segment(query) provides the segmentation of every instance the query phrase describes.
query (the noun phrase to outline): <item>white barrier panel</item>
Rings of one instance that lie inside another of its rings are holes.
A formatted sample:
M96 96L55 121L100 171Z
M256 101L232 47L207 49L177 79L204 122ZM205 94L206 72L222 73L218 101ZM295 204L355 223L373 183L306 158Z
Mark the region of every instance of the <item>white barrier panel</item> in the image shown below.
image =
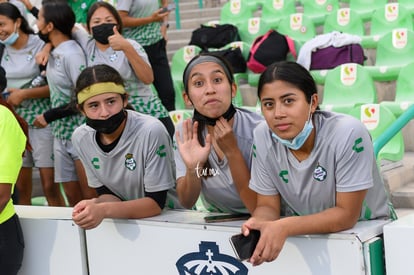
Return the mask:
M25 247L23 263L18 275L87 275L87 262L85 244L84 231L72 222L71 217L72 209L63 207L25 206L16 206L16 211L20 218L22 226L25 242Z
M410 214L405 216L404 216L393 222L384 226L384 241L386 261L386 269L387 275L395 275L414 274L414 263L413 259L414 249L414 214Z
M344 275L371 274L371 259L382 261L382 249L377 258L371 256L375 246L370 246L371 242L376 243L380 242L382 248L382 240L375 237L382 234L382 227L390 221L379 221L359 222L353 229L335 234L323 235L301 236L288 238L282 251L277 260L254 268L247 262L240 263L235 259L229 240L230 236L240 232L241 221L206 224L203 219L205 213L201 213L189 211L165 211L161 216L140 220L106 220L97 228L86 231L86 235L89 269L90 275L107 275L120 274L125 275L148 274L255 274L293 274ZM373 268L383 269L383 261L380 265Z

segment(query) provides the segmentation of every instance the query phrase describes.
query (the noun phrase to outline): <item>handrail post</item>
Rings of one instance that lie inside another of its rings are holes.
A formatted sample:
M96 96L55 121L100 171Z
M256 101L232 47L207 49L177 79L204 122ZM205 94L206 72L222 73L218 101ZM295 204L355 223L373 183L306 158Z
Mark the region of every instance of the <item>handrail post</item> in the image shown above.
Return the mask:
M375 156L377 157L379 152L385 144L399 132L408 122L414 118L414 105L412 105L396 119L373 143L374 147Z
M174 3L175 1L175 17L176 25L176 29L181 29L180 11L179 6L179 0L175 0Z

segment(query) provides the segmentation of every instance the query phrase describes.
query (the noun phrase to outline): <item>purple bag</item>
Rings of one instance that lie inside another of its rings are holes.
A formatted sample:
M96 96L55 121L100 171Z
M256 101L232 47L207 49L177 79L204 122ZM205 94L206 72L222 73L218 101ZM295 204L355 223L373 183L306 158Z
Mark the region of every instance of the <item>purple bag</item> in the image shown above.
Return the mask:
M311 61L310 70L331 69L343 64L348 63L357 63L363 65L366 58L364 54L364 50L360 44L351 44L340 47L335 47L331 46L313 51L311 57Z

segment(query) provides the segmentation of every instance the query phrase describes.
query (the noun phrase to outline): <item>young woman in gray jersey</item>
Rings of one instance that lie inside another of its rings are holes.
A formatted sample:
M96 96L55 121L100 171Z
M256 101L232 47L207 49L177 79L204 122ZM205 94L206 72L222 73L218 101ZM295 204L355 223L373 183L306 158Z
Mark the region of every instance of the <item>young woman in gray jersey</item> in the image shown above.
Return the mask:
M243 234L248 235L250 230L260 230L261 236L256 248L249 261L254 265L273 260L278 256L287 237L296 235L331 233L348 229L354 226L358 220L383 219L395 218L393 208L388 199L377 165L369 132L360 121L348 115L319 111L317 90L314 80L306 69L294 62L282 62L270 65L261 75L258 86L258 96L261 102L261 109L266 121L258 125L254 132L255 153L253 160L249 187L258 193L257 206L252 216L242 227Z
M89 186L97 190L99 197L95 199L81 201L73 208L73 221L84 229L90 229L99 225L104 218L115 218L134 219L152 216L160 214L165 204L168 189L173 187L175 180L174 174L175 170L171 140L165 128L160 121L150 116L126 109L128 101L128 95L124 87L123 79L115 69L107 65L102 64L86 68L80 75L77 81L76 90L78 107L86 118L86 123L75 130L72 139L75 148L79 154L86 170Z
M75 23L75 16L70 6L65 1L57 0L48 0L43 2L38 15L37 25L39 30L39 36L52 45L53 49L50 54L46 70L46 74L48 81L50 91L51 107L56 108L66 105L74 99L73 88L74 90L76 80L80 73L86 66L86 60L85 55L82 49L77 42L71 39L71 35L72 29ZM52 130L54 137L54 152L55 178L56 182L62 182L70 206L74 205L82 199L96 197L96 192L87 186L86 176L82 164L73 148L71 141L71 137L74 129L83 123L83 118L81 114L77 113L71 113L70 115L56 120L52 122ZM37 126L46 126L50 114L54 110L49 110L36 117L34 124Z
M217 212L248 213L253 211L256 205L256 194L248 188L248 182L250 178L250 167L252 155L253 129L263 119L260 115L246 110L233 108L232 99L237 91L231 68L225 60L213 54L202 54L193 58L188 64L184 71L185 101L194 107L194 114L193 119L186 120L183 124L178 126L175 137L178 148L174 149L177 168L177 183L176 190L180 203L187 208L192 208L201 194L201 198L207 210Z
M97 2L90 7L87 17L87 29L89 34L78 28L73 34L74 38L78 41L86 53L88 66L92 66L98 64L106 64L111 66L117 70L123 77L125 81L125 87L129 94L129 102L136 111L156 117L163 123L172 137L174 133L174 126L168 112L157 95L153 93L149 85L154 82L154 75L147 54L142 46L134 40L130 39L126 39L121 35L123 27L121 19L118 13L114 7L108 3L104 2Z
M10 94L7 99L9 104L13 105L20 116L24 118L29 125L29 134L33 150L25 153L22 166L16 186L18 190L19 204L31 205L32 192L32 167L38 167L45 196L49 206L64 206L64 200L58 186L54 181L53 146L53 137L51 127L39 128L34 126L33 123L37 115L41 114L50 108L49 88L48 85L38 86L34 85L34 79L40 76L41 68L35 63L35 56L43 47L44 43L33 31L29 26L27 21L13 4L6 2L0 4L0 30L2 34L0 40L4 48L1 60L1 64L6 71L6 75L8 82L7 90Z

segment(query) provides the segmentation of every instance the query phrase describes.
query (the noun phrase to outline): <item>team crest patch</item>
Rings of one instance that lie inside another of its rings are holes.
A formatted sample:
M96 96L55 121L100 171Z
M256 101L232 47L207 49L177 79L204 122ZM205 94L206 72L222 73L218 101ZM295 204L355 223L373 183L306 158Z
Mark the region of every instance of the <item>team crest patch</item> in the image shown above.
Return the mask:
M326 168L324 168L318 164L314 171L313 176L314 179L321 182L322 181L324 181L326 179L327 173L325 169Z
M136 166L136 162L134 158L133 159L133 154L129 153L125 155L125 167L130 170L135 170Z

